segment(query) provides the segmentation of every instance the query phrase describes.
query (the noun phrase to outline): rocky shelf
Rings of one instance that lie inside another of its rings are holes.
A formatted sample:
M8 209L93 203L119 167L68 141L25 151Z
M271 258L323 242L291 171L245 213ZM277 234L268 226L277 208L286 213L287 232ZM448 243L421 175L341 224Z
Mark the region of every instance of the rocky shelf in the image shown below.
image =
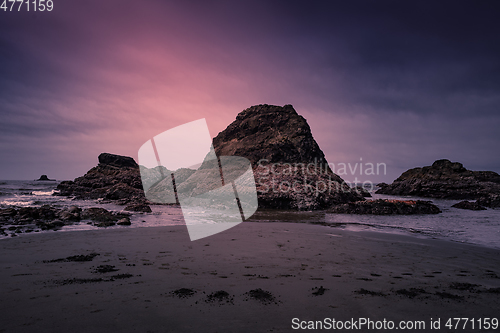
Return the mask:
M431 166L419 167L405 171L402 175L391 184L379 183L380 189L375 193L395 195L407 195L432 198L477 200L478 204L488 207L500 207L500 175L491 171L474 171L468 170L460 163L442 159L434 162Z
M426 214L436 214L441 213L440 209L430 201L414 200L400 200L378 199L376 200L369 200L343 204L332 207L329 211L333 213L350 214L360 214L383 215L403 215Z

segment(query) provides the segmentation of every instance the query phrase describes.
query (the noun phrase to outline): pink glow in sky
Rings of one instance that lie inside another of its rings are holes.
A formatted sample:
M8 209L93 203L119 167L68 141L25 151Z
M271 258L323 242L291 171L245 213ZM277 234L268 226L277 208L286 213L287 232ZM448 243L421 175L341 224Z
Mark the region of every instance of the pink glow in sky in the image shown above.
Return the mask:
M415 166L430 165L435 159L446 158L462 162L468 168L500 171L500 158L496 152L500 138L498 132L500 104L498 62L500 51L490 43L496 38L491 29L497 22L490 16L491 8L474 8L484 30L472 23L464 28L460 18L468 13L448 10L446 19L439 16L446 8L435 8L436 16L427 18L434 24L425 29L421 27L418 14L422 7L410 4L391 7L391 11L368 6L332 4L327 6L302 3L232 2L100 1L55 1L54 11L41 13L1 13L0 64L0 131L0 179L31 179L43 174L59 179L71 179L81 175L96 164L98 153L107 152L137 157L137 150L148 139L170 128L205 117L212 137L223 129L244 109L256 104L294 105L295 109L308 120L314 136L330 162L385 162L388 166L388 174L376 180L390 182L404 170Z

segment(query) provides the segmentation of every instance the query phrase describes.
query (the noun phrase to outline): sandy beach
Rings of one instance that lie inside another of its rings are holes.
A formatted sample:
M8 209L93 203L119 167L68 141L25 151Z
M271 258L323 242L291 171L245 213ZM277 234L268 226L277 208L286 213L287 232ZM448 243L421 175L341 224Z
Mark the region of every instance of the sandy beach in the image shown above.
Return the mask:
M345 322L361 318L392 321L397 325L402 321L425 321L425 328L419 331L430 331L430 320L440 319L442 332L454 331L443 326L449 317L475 318L498 317L500 277L500 251L486 248L449 242L370 232L349 232L325 226L293 223L244 223L227 231L199 241L190 242L185 226L47 233L0 240L1 321L0 332L294 332L292 321L323 321L326 317Z

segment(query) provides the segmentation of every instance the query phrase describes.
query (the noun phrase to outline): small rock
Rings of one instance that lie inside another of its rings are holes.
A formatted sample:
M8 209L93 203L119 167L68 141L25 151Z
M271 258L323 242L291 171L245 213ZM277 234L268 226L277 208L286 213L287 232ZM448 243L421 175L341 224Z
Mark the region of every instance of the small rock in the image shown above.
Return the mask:
M452 206L452 207L461 209L474 210L486 210L486 208L481 205L477 202L462 201L458 203L453 205Z
M150 213L152 212L151 207L145 204L132 204L127 206L126 206L124 210L126 211L143 212Z
M118 221L117 224L118 225L130 226L131 224L130 219L126 217L127 218L123 218Z

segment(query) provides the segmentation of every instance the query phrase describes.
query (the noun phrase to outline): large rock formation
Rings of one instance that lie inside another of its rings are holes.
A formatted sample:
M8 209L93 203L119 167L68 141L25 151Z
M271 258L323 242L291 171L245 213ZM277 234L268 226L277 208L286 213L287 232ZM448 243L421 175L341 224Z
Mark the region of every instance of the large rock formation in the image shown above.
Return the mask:
M258 193L259 207L270 208L309 210L325 208L333 205L365 199L360 194L354 191L338 176L331 171L323 153L313 137L309 126L304 118L298 114L290 104L282 107L264 104L250 107L237 115L236 120L214 138L213 145L217 156L243 156L251 161L255 177Z
M73 196L79 199L99 199L118 200L119 203L126 204L132 202L145 202L145 198L142 189L142 185L140 177L139 167L135 161L130 157L123 156L106 153L101 153L98 158L99 162L97 166L91 169L83 176L77 178L73 181L64 181L59 184L57 188L58 192L57 195L68 196Z
M492 207L496 207L500 206L500 175L491 171L473 171L465 169L462 164L457 162L453 163L448 160L444 159L435 161L431 166L419 167L408 170L391 184L378 184L382 187L375 193L398 195L407 195L448 199L479 199L482 205Z

